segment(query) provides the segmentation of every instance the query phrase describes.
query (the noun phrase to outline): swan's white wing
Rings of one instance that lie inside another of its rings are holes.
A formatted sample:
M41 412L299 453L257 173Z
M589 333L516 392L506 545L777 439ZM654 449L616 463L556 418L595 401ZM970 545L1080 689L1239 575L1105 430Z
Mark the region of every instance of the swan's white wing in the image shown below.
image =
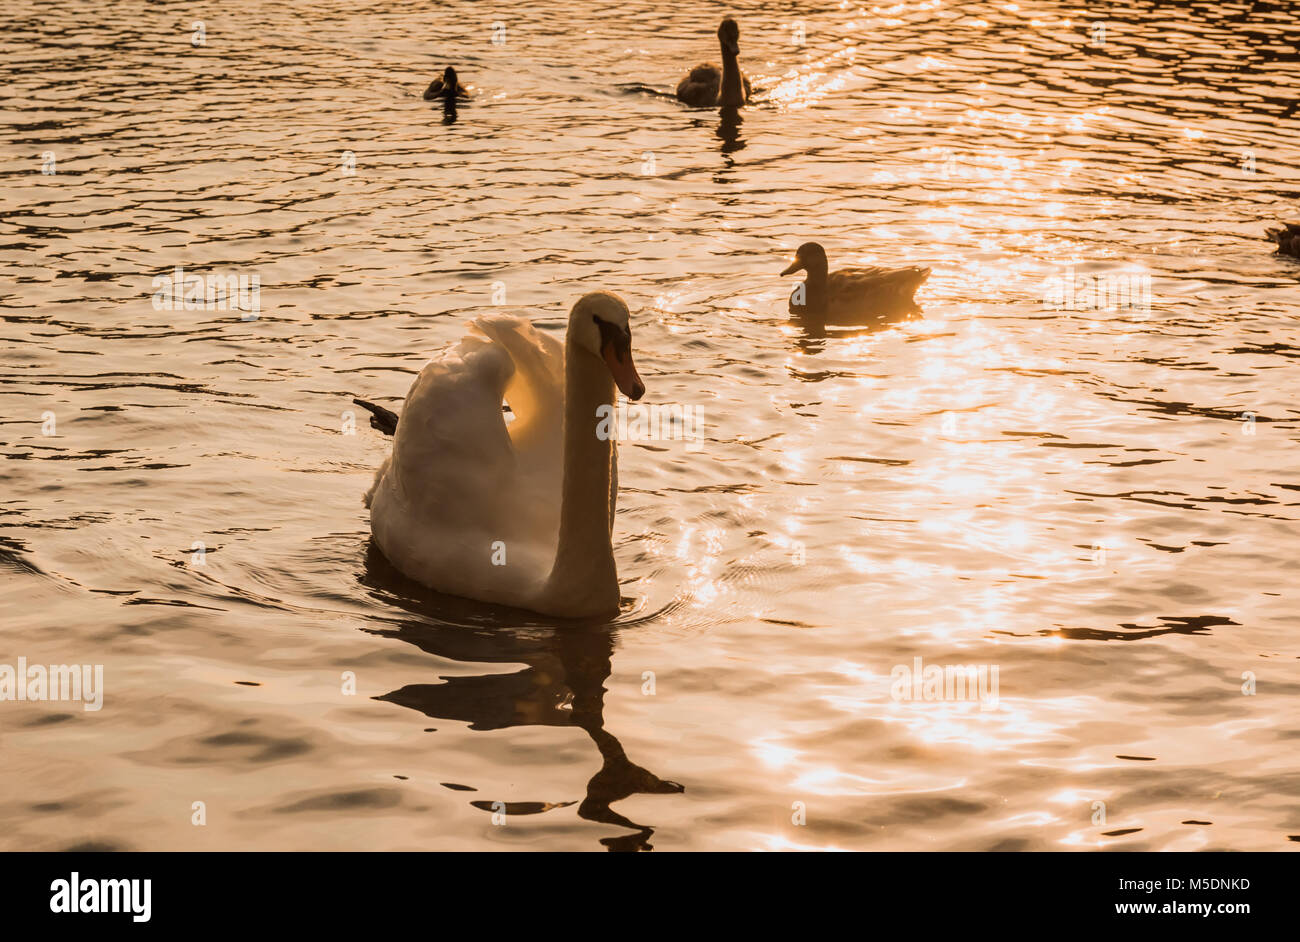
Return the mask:
M522 319L495 316L476 320L463 340L431 361L417 377L408 394L394 438L392 455L378 473L368 498L374 539L389 560L408 576L443 592L525 606L553 563L559 519L563 407L563 348ZM501 409L503 399L511 402L515 419L508 424Z
M510 492L516 470L515 455L501 410L502 397L514 367L507 352L487 339L471 333L456 346L448 349L424 367L408 393L395 434L391 459L385 472L405 512L420 518L436 516L439 526L456 529L493 525L498 494Z
M557 339L537 329L527 320L511 316L491 315L475 319L473 328L499 345L508 353L513 365L513 371L503 392L514 418L507 428L522 472L532 479L539 475L558 477L562 469L562 456L564 400L564 347Z

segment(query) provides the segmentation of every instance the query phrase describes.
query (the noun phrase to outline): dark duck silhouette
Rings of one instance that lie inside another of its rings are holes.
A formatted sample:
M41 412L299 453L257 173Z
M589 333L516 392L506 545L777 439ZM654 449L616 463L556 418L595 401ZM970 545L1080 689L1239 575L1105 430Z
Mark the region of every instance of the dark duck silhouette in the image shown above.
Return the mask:
M1278 228L1266 229L1266 237L1277 244L1276 253L1290 256L1296 258L1300 258L1300 222L1281 222Z
M930 274L930 268L910 267L892 269L881 267L848 268L829 273L826 252L820 244L808 241L798 248L794 262L782 272L783 276L802 270L807 272L807 278L791 295L789 309L791 316L811 324L825 326L858 326L917 313L921 310L914 300L914 293Z
M428 101L441 99L451 101L468 99L471 95L466 87L460 83L454 67L449 66L445 69L442 77L434 79L426 89L423 95L424 100Z
M748 102L751 91L750 83L740 70L738 63L739 50L738 45L739 29L735 20L729 17L722 21L717 32L721 49L722 67L709 63L696 66L677 86L676 95L679 100L693 107L740 107Z

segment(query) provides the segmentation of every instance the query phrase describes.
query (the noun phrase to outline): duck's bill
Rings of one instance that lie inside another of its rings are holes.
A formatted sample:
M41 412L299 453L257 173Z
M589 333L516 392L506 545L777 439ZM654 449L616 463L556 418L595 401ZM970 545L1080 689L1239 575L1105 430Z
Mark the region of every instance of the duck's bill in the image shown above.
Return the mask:
M645 387L635 367L630 349L618 350L614 342L604 344L602 351L603 357L618 388L630 401L637 401L644 395Z
M789 275L802 269L802 265L796 260L780 273L782 276Z

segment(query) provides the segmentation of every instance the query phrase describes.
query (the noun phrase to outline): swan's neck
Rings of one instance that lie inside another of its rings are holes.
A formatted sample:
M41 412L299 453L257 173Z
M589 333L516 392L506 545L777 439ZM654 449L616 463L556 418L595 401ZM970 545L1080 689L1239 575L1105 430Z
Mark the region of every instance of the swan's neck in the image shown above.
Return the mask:
M613 440L597 436L600 406L610 407L614 400L614 384L605 363L591 353L572 344L565 345L565 395L563 476L560 523L555 561L544 590L549 609L572 615L612 615L618 610L619 592L611 539L610 501Z
M738 107L744 104L744 93L737 55L729 51L724 43L721 48L721 54L723 63L722 72L722 79L719 91L719 105L725 107Z

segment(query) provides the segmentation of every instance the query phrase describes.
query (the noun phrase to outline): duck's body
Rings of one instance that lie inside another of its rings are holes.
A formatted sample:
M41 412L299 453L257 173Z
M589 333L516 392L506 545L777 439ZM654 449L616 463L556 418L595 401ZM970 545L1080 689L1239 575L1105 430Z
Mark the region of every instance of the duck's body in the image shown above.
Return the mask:
M920 312L914 298L915 291L929 277L930 269L919 267L890 268L878 267L848 268L829 273L825 250L817 243L805 243L798 248L795 262L783 271L782 276L804 269L808 278L795 289L790 298L789 309L791 316L808 322L828 326L858 326Z
M402 574L440 592L562 617L605 617L617 613L620 595L610 539L617 485L613 438L598 435L598 410L613 403L615 381L632 400L645 392L631 359L626 305L614 295L600 292L584 296L573 309L565 345L532 327L526 319L500 315L477 318L463 340L431 361L413 383L395 430L392 454L378 471L366 498L375 544ZM502 413L503 398L515 417L508 425Z
M676 95L679 100L692 107L740 107L748 102L751 92L750 80L741 72L738 63L738 26L732 18L722 20L718 33L723 63L721 67L711 62L696 66L677 86Z
M1300 258L1300 222L1283 222L1276 228L1266 230L1266 236L1277 244L1277 253Z
M454 68L449 66L444 71L443 76L434 79L426 89L423 95L424 100L448 100L452 101L469 99L470 95L468 88L461 83Z

